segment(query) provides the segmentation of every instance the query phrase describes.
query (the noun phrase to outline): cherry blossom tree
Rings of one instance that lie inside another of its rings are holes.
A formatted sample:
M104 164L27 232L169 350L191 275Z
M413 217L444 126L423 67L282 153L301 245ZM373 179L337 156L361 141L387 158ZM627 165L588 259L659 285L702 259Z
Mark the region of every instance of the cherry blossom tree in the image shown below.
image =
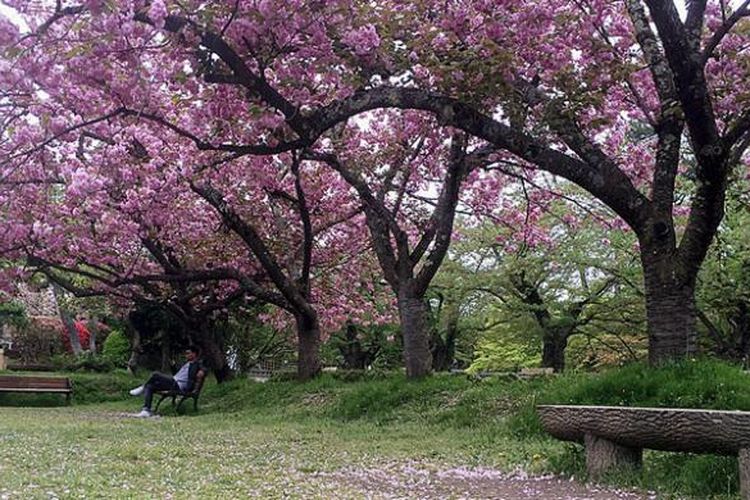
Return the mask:
M452 237L454 219L462 185L474 170L490 162L492 148L476 148L471 151L464 133L446 137L444 131L425 116L405 114L401 116L382 112L364 130L352 131L348 137L345 130L335 141L337 152L306 151L305 157L330 165L356 192L363 205L371 240L384 277L396 296L403 342L407 377L417 378L428 374L432 368L427 308L425 293L444 259ZM361 144L368 144L369 153L362 152Z
M2 180L38 180L30 166L47 172L52 165L75 166L76 143L81 137L129 127L143 136L174 135L172 154L185 176L206 168L217 169L251 155L272 155L308 149L325 150L330 134L353 117L381 108L418 110L497 149L525 167L541 170L575 183L613 211L638 236L645 283L651 361L656 362L694 352L695 279L723 214L726 185L746 162L750 127L747 36L748 2L690 1L683 16L674 3L656 0L525 2L519 0L462 2L394 1L241 0L213 2L151 0L63 2L5 1L20 13L24 27L5 19L0 24L0 42L5 48L2 63ZM687 184L691 198L686 225L675 224L675 185ZM193 184L215 207L223 206L214 192ZM127 148L130 142L117 141L107 149ZM29 203L44 202L37 194L29 194Z

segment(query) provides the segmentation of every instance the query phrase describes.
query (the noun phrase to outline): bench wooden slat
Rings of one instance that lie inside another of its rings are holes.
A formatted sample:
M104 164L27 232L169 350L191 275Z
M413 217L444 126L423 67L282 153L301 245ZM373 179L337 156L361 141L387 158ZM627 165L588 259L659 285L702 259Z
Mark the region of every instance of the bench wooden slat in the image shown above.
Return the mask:
M0 376L0 392L56 393L72 393L72 386L69 378L55 377L25 376Z
M45 393L69 393L73 390L69 388L8 388L0 387L0 392L22 392Z
M63 384L50 385L52 384L35 384L23 385L19 384L15 385L11 384L12 385L0 384L0 388L7 389L7 390L32 388L39 389L67 389L71 388L67 385Z

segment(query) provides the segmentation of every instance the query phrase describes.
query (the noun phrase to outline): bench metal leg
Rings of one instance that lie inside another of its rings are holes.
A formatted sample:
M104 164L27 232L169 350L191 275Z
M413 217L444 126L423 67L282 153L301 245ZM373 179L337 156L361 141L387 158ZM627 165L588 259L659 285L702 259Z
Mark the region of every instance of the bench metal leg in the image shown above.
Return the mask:
M180 400L177 406L177 412L179 413L181 405L183 404L185 400L189 399L193 399L194 412L198 412L197 397L191 396L185 396L180 399Z
M642 449L636 448L625 447L610 441L591 435L587 434L584 439L586 455L586 461L587 471L590 477L595 478L600 476L610 470L615 469L627 468L636 469L640 468L642 464Z
M154 413L158 412L159 407L163 400L170 396L168 395L161 395L153 411L154 411Z
M739 471L740 483L740 495L743 500L750 500L750 447L745 449L741 449L738 454Z

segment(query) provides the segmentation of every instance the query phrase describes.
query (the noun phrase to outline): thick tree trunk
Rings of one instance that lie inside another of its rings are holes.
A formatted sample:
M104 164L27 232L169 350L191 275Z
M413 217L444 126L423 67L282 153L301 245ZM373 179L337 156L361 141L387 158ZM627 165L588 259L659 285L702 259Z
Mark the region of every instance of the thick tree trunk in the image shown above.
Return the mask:
M750 355L750 313L746 302L743 301L738 304L738 311L735 323L735 329L736 331L738 359L742 360L746 364Z
M82 349L77 331L74 324L74 319L64 307L61 303L61 296L64 292L57 285L53 285L53 292L58 308L60 318L67 333L68 333L72 351L75 356L82 354Z
M317 317L313 315L298 313L295 318L297 326L298 344L298 370L297 375L299 380L304 381L312 379L320 374L322 370L322 366L319 353L320 345L320 331Z
M97 338L99 331L99 323L96 318L91 318L87 323L87 327L89 331L89 345L88 347L91 353L97 353Z
M356 325L353 322L349 321L346 326L345 340L339 346L339 350L344 360L344 369L365 369L367 363L368 353L365 352L359 339Z
M160 350L160 371L164 373L172 373L172 353L170 348L170 344L163 331L161 335Z
M140 332L133 324L129 315L126 324L126 332L130 342L131 354L127 363L127 370L135 376L138 365L138 359L142 350Z
M438 331L433 335L431 352L432 356L432 368L436 371L446 371L450 369L453 364L455 357L456 340L458 333L457 316L454 322L452 318L448 321L444 332L445 338L442 335L443 332Z
M426 326L427 310L423 297L415 297L401 291L398 297L398 304L400 323L404 341L404 353L407 378L412 379L420 378L430 374L432 367L432 358Z
M207 366L213 373L218 383L232 379L232 370L228 363L226 351L223 336L214 322L201 318L196 319L193 317L187 323L190 341L198 346L201 350L201 355L203 360Z
M209 369L211 369L218 383L221 383L232 378L232 372L230 367L227 362L225 351L219 343L205 339L196 341L201 349L203 358Z
M64 326L69 336L70 343L73 354L77 356L83 353L83 351L78 334L78 331L75 326L75 321L68 313L61 310L61 315Z
M552 368L555 372L560 373L564 371L565 365L565 350L567 346L569 335L565 332L551 331L553 332L545 332L543 339L542 368Z
M695 276L685 276L684 270L678 268L679 264L670 258L655 259L652 263L648 257L649 249L643 249L644 273L649 343L649 360L651 364L658 364L668 361L688 357L696 354L696 312L694 290Z

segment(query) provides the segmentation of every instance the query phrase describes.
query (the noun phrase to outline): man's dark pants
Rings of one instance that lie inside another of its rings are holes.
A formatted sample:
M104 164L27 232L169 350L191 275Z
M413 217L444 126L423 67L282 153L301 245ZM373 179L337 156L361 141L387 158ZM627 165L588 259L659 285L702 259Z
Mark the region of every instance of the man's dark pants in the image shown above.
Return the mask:
M179 387L175 380L170 376L155 372L151 376L144 386L144 408L150 410L152 403L153 393L159 391L179 390Z

